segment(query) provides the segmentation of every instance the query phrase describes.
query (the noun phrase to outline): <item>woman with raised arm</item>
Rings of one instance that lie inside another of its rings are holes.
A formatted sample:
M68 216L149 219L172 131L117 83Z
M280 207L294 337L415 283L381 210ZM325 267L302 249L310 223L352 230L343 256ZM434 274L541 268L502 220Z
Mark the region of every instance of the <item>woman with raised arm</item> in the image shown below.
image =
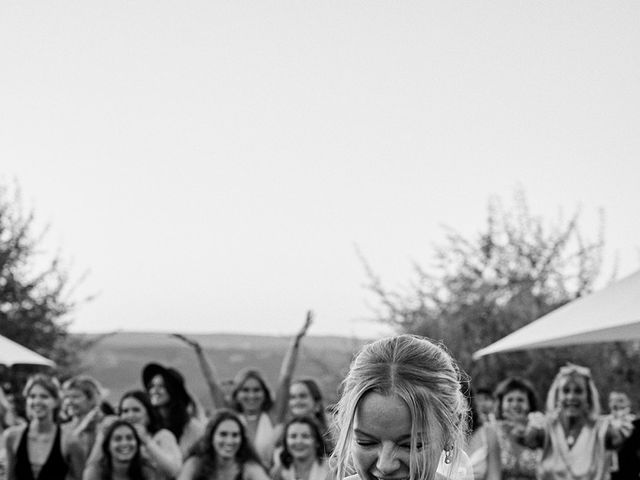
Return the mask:
M29 424L11 427L4 432L7 460L7 480L64 480L69 479L80 480L84 466L84 454L81 446L75 437L64 431L57 421L57 416L60 405L60 388L56 379L45 374L37 374L29 377L24 390Z
M301 340L305 335L312 322L313 316L312 312L308 310L304 324L300 331L294 336L282 362L275 399L274 400L263 376L259 370L249 368L239 372L234 379L234 387L231 397L231 408L237 412L246 424L248 436L253 443L264 465L270 466L272 462L274 449L279 434L276 426L283 423L286 415L289 397L289 389L298 354L299 345ZM224 406L224 392L220 384L214 369L198 343L179 334L174 335L194 348L210 391L215 409Z
M178 480L270 480L263 466L248 437L244 423L234 411L227 409L219 409L208 423L204 434L201 439L192 449L185 463Z
M330 470L328 464L328 454L320 427L313 416L300 416L291 418L285 425L283 431L278 465L274 467L270 473L272 480L330 480Z
M538 480L604 480L608 477L605 450L619 446L632 429L630 418L612 419L600 415L600 404L598 392L591 377L591 371L586 367L570 364L559 370L548 392L546 404L546 415L536 412L530 414L522 442L532 448L542 448L542 456L538 469Z
M382 339L364 346L354 359L344 381L336 419L339 434L332 458L337 478L353 480L398 480L473 479L471 465L463 451L466 423L467 403L461 390L460 373L450 355L441 347L422 337L405 334Z

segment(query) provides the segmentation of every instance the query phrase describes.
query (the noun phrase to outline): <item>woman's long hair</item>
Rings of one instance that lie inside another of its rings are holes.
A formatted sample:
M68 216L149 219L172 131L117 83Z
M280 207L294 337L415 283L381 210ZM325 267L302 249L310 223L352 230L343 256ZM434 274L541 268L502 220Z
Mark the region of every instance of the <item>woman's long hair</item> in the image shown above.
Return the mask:
M231 395L232 403L232 408L239 413L243 413L242 406L237 399L238 394L245 382L249 379L255 379L260 385L264 393L264 399L260 409L263 412L269 411L273 405L273 397L263 376L258 370L249 368L239 371L234 379L234 388Z
M301 384L306 387L317 407L316 411L314 413L315 420L323 431L328 430L328 424L325 411L323 396L320 388L315 380L311 378L302 378L296 380L291 383L292 387L295 384Z
M189 422L192 416L191 412L194 408L191 398L186 395L184 389L184 385L180 385L174 378L172 378L164 372L159 372L164 382L164 386L167 391L169 398L169 402L166 408L168 415L166 418L161 418L161 426L167 429L173 433L179 442L186 426ZM150 385L146 385L147 391Z
M53 409L53 421L58 424L61 405L61 388L58 380L54 377L41 373L36 373L29 377L23 390L23 396L26 401L30 391L34 386L38 385L45 389L54 399L56 401L56 405Z
M101 446L103 455L100 461L101 480L112 480L113 472L113 467L111 454L109 446L113 434L118 427L125 426L131 430L136 441L137 446L135 455L130 462L127 474L130 479L135 480L141 479L146 480L147 478L144 472L143 466L144 464L140 454L140 449L141 441L133 425L125 420L117 419L109 427L106 432Z
M553 381L548 392L546 402L546 407L547 413L558 415L560 411L558 401L560 388L563 381L569 378L578 378L582 377L585 380L589 410L587 414L590 420L594 420L599 416L601 411L599 395L592 378L590 368L569 363L567 365L560 368Z
M123 402L128 398L133 398L143 405L147 415L149 422L146 428L151 435L155 434L161 427L161 421L156 411L150 402L148 394L141 390L130 390L121 397L118 407L118 415L121 415Z
M253 462L262 466L261 460L253 447L251 442L247 435L244 424L236 412L226 408L217 410L212 418L207 424L204 435L201 438L191 449L188 456L195 457L200 461L196 472L193 478L195 480L205 480L213 477L215 474L219 465L219 461L218 456L213 445L213 437L217 429L222 422L228 420L234 421L239 427L241 441L235 459L241 467L248 462Z
M529 405L529 411L533 412L538 410L536 393L532 384L525 379L517 377L509 377L501 382L496 388L494 394L497 403L496 418L500 420L504 418L502 407L502 403L505 396L512 391L522 391L527 397Z
M281 441L282 449L279 456L281 463L285 468L289 468L293 462L293 456L292 456L287 443L287 436L289 428L295 424L301 424L308 425L311 430L312 435L316 443L316 448L315 452L316 460L319 464L324 462L328 453L321 429L316 420L310 416L300 416L290 419L285 425L282 435Z

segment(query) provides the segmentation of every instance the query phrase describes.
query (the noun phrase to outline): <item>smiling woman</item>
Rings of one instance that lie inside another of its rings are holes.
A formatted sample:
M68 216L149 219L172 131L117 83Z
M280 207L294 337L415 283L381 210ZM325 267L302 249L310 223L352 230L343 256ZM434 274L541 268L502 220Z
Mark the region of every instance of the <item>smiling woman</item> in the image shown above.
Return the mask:
M289 402L289 390L293 373L295 369L300 343L312 323L313 315L312 311L308 311L303 326L293 338L283 358L275 396L271 393L264 376L259 369L251 368L245 368L237 373L233 382L234 387L231 395L230 402L227 402L215 368L204 353L202 346L197 342L180 334L173 335L193 348L197 356L215 408L226 406L230 407L239 414L247 429L247 435L253 443L263 464L269 468L273 460L276 443L286 416Z
M515 377L504 379L497 387L494 395L497 401L496 421L480 426L487 440L487 465L495 460L496 468L488 468L484 478L488 480L534 480L540 459L540 449L529 448L520 442L526 426L529 413L537 410L537 402L535 393L532 385L524 379ZM495 441L489 441L492 436Z
M400 335L379 340L364 347L355 358L343 383L343 391L338 407L336 430L340 432L332 458L339 479L354 474L351 480L432 480L436 478L473 478L468 458L462 451L466 411L466 402L461 392L460 374L452 358L443 348L424 338L410 335Z
M119 419L129 422L136 431L140 444L141 457L153 473L154 480L172 479L176 477L182 465L182 455L175 437L169 430L161 428L159 419L146 393L140 390L127 391L121 398L118 407ZM100 462L104 454L104 448L99 448L105 435L113 422L117 421L118 417L106 417L101 424L95 446L87 462L90 466Z
M29 480L35 477L50 480L81 479L84 461L84 453L76 438L58 425L57 417L60 406L60 388L56 379L39 373L29 378L24 390L28 420L28 425L13 426L4 432L4 442L6 446L7 466L7 480Z
M270 480L261 464L260 460L249 439L243 422L235 412L227 409L219 409L207 425L205 433L197 444L192 449L177 480L194 480L205 479L228 480Z
M271 474L272 480L325 480L331 477L327 460L327 451L322 430L313 416L301 416L290 419L284 426L282 437L282 447L279 453L279 462L272 469Z
M539 413L530 414L523 441L527 446L542 448L542 457L538 470L538 479L543 480L570 479L581 480L603 480L608 477L605 450L618 447L631 432L632 426L630 417L611 418L600 415L599 395L588 368L570 364L561 368L555 378L548 392L546 406L546 415Z
M108 428L101 442L102 457L99 462L91 463L84 472L83 480L114 480L118 479L145 480L151 480L155 478L152 470L141 457L141 442L134 426L125 420L115 420Z
M142 379L152 405L158 416L161 426L174 434L178 442L182 455L185 456L189 450L197 441L204 429L199 406L186 388L184 378L180 372L175 369L155 363L149 363L143 368Z

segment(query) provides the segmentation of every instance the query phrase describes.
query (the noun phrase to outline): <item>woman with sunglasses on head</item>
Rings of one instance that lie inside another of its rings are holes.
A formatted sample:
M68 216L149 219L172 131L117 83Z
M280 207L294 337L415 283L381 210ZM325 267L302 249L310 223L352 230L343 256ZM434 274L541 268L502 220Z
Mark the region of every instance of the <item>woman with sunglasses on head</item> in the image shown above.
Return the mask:
M405 334L382 339L364 346L354 359L342 386L342 393L337 407L336 428L339 434L332 458L337 478L341 480L346 477L350 480L401 480L472 479L473 475L469 459L463 451L466 425L467 403L461 390L461 375L451 356L440 346L422 337Z
M145 392L138 390L133 390L125 393L121 398L118 409L119 417L109 417L103 421L103 430L109 428L110 424L119 419L129 422L135 428L140 445L141 455L153 473L156 480L167 480L176 478L182 465L182 455L174 435L169 430L161 428L159 419ZM90 464L99 461L104 449L100 448L100 442L104 435L100 433L90 458Z
M300 341L305 335L312 322L313 314L308 310L303 327L294 337L283 359L275 399L272 395L263 374L257 369L249 368L241 370L234 379L234 388L231 394L231 405L226 405L225 394L214 368L204 353L202 347L196 342L180 334L173 335L192 347L196 353L204 376L209 388L214 408L229 406L238 413L247 426L247 434L259 455L264 465L271 466L273 455L279 432L277 426L283 423L286 416L289 397L289 389L297 358Z
M28 424L12 427L4 432L7 460L7 480L62 480L71 479L80 480L84 466L84 453L76 438L60 426L57 421L57 416L60 405L60 388L57 380L45 374L36 374L29 378L24 390Z
M263 466L247 435L244 423L236 413L228 409L219 409L208 423L204 434L200 440L192 449L177 480L270 480Z
M272 480L327 480L331 477L328 463L327 452L321 429L314 418L310 416L301 416L290 419L284 426L281 443L282 447L279 453L279 461L277 466L273 467L271 474Z
M141 441L134 426L125 420L117 419L110 424L100 442L101 455L99 459L89 463L83 475L83 480L153 480L157 478L151 468L144 461L141 454Z
M570 364L559 370L548 392L546 404L546 415L536 412L529 415L527 427L523 435L523 443L532 448L542 448L542 456L538 469L538 480L604 480L608 477L605 450L618 447L631 432L632 428L630 419L625 418L615 419L600 416L600 404L598 392L591 377L590 370L586 367Z

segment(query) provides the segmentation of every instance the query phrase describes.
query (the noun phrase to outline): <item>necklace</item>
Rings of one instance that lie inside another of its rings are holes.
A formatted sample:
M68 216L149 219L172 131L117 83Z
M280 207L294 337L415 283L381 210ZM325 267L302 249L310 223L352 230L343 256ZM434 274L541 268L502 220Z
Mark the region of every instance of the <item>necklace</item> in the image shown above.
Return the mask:
M577 438L579 435L582 429L582 425L579 425L576 429L576 427L569 428L567 432L566 433L566 441L569 448L572 448L576 442Z

